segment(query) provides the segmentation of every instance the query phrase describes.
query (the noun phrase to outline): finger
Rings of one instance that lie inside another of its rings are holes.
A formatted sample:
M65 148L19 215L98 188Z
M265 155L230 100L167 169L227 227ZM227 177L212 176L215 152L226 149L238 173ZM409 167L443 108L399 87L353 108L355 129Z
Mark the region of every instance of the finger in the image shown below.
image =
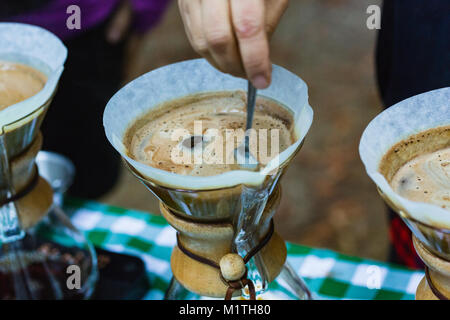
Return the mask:
M203 32L202 27L201 0L180 0L178 1L180 12L187 36L190 43L193 48L197 53L211 62L214 61L208 50L206 39Z
M271 71L271 65L269 57L269 48L268 39L265 30L265 19L264 0L231 0L231 6L232 20L235 34L237 38L241 57L244 67L247 76L256 88L262 89L267 87L270 83Z
M222 71L238 76L245 76L245 74L240 57L236 40L234 36L231 18L229 3L228 1L220 0L207 0L202 2L202 15L203 29L209 52L216 63Z
M265 19L265 28L269 38L270 38L273 33L278 25L281 19L289 4L289 0L265 0L266 4L265 8L266 12Z

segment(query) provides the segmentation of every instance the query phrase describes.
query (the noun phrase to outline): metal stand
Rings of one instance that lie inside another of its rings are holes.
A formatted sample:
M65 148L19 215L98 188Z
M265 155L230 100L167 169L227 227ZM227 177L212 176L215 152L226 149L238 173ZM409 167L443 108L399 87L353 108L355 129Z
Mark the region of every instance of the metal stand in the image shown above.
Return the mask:
M186 289L177 281L175 277L172 276L169 286L165 293L164 298L164 300L181 300L185 298L188 293Z
M312 295L306 284L295 272L290 264L286 261L278 277L280 277L289 287L293 294L297 296L299 300L313 300Z

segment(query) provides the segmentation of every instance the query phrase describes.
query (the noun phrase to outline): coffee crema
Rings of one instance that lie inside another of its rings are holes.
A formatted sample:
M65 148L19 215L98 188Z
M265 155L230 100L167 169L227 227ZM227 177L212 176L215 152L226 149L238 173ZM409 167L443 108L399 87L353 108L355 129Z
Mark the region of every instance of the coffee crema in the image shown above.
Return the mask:
M387 153L382 161L381 172L384 174L394 191L401 196L413 201L429 203L439 206L450 211L450 127L439 127L412 136L396 145Z
M243 142L246 123L246 93L239 91L224 91L198 94L169 101L157 107L147 114L137 119L126 132L124 140L124 144L130 157L140 162L153 167L178 174L198 176L210 176L220 174L228 171L241 169L234 158L234 149ZM293 126L294 121L292 113L278 103L268 98L258 97L256 102L250 144L250 151L262 166L266 165L269 161L296 141ZM175 156L181 154L189 156L181 160Z
M38 93L45 85L47 78L43 73L34 68L23 64L3 61L0 61L0 111L12 105L22 101Z
M425 202L434 204L440 206L445 209L450 210L450 148L446 148L432 153L419 156L405 164L395 175L392 182L392 186L395 192L404 197L414 201Z

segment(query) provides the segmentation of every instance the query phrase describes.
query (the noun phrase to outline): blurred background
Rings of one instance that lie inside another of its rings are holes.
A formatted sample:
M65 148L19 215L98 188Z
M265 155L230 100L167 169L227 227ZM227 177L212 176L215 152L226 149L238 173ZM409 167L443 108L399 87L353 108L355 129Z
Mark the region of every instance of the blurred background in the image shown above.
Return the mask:
M347 254L383 260L387 260L388 246L387 221L386 210L373 185L366 175L358 153L359 139L365 127L374 116L383 110L375 82L374 55L376 40L376 31L366 29L367 7L372 4L382 5L380 0L303 0L292 1L272 39L272 61L303 77L309 87L310 103L315 112L315 118L302 150L297 156L282 181L283 189L282 204L275 218L278 231L286 240L310 246L330 248ZM125 83L139 75L155 68L178 61L198 57L187 41L176 3L172 1L160 24L144 35L138 49L134 43L130 43L125 72ZM118 184L109 193L101 197L100 201L123 207L132 208L159 214L158 203L151 193L122 167Z

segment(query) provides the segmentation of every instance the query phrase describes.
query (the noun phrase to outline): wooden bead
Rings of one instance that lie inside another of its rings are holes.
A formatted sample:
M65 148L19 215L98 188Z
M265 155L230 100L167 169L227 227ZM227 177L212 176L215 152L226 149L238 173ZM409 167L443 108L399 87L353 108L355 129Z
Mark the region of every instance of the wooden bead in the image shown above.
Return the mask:
M219 263L221 272L224 279L230 281L235 281L241 279L244 274L245 274L246 268L245 264L242 258L238 254L230 253L222 257Z

